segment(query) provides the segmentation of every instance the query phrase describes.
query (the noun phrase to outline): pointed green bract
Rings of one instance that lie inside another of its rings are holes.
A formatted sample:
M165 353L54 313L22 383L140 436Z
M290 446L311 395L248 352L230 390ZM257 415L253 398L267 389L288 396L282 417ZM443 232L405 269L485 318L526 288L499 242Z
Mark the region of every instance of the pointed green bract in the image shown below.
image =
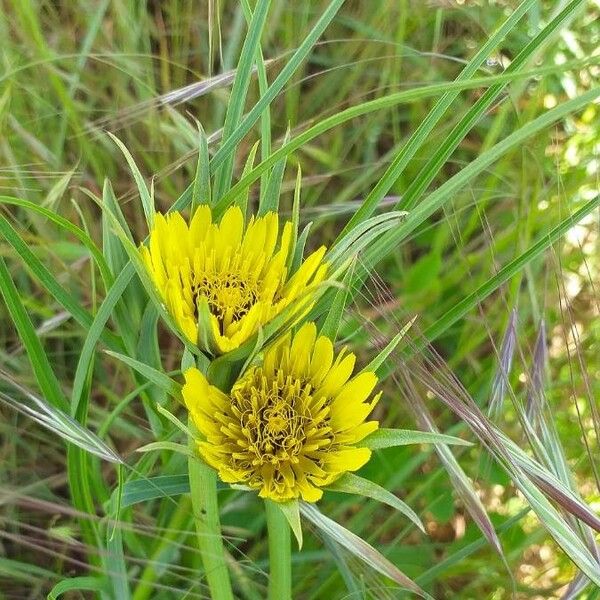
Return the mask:
M340 492L353 494L374 499L391 507L397 510L408 518L425 534L425 529L423 524L415 512L410 507L391 492L376 484L353 473L346 473L327 487L329 490Z
M107 132L110 137L119 148L127 160L137 186L143 210L148 228L151 229L153 225L155 209L153 199L149 191L144 179L131 154L125 145L115 136L111 133Z
M472 443L457 437L439 433L416 430L407 430L399 429L379 428L378 430L368 435L361 443L365 446L373 450L393 447L414 444L443 444L465 446L470 446Z

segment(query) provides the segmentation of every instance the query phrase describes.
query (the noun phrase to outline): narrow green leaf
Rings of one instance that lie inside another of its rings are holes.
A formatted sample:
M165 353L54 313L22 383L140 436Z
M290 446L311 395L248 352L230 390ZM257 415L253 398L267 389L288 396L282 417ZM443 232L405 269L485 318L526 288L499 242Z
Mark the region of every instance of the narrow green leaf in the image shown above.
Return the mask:
M580 68L588 65L600 63L600 57L591 57L570 61L561 64L537 68L526 71L472 79L465 81L445 82L399 92L361 103L321 120L317 123L294 138L287 144L273 152L245 177L240 179L223 197L216 202L215 207L220 211L224 210L237 196L241 191L247 188L280 160L322 134L353 119L380 110L442 94L448 91L461 91L486 87L505 81L509 82L523 80ZM191 197L191 185L174 205L174 210L180 210L189 204Z
M254 164L255 158L258 148L259 142L257 141L252 147L248 155L243 171L242 176L246 175L250 171L251 171ZM248 204L250 189L248 188L241 193L236 201L236 203L242 211L242 215L247 215L248 208Z
M349 297L351 297L350 292L350 288L355 268L356 260L353 260L342 281L342 287L336 290L330 305L328 302L328 309L323 323L319 329L319 335L323 335L328 337L335 343L339 329L342 322L343 314Z
M114 135L110 132L106 131L108 135L119 148L125 157L132 173L138 189L148 229L151 230L153 226L155 210L153 200L144 179L131 154L124 144Z
M157 442L152 442L144 445L136 449L136 452L143 453L166 450L172 452L178 453L196 461L200 460L199 455L185 445L173 442L165 441L159 441Z
M173 424L183 433L192 438L192 434L188 427L179 419L163 406L157 405L156 408L158 412L166 418Z
M391 507L397 510L411 520L419 529L425 533L425 529L419 517L408 505L386 489L371 481L358 476L352 473L346 473L338 479L327 486L329 490L357 495L373 499L386 504Z
M166 498L189 493L190 489L188 474L171 475L140 479L129 481L124 484L121 503L122 507L126 508L135 504L148 501L159 498Z
M499 270L476 290L457 303L428 328L424 331L423 340L432 341L437 338L453 324L460 319L502 285L519 272L528 264L557 242L567 231L600 206L600 195L597 195L543 236L528 249Z
M290 273L295 273L301 264L304 254L306 243L313 223L308 223L305 227L295 243L295 247L291 263L290 264Z
M321 16L275 80L232 133L224 141L211 162L211 171L215 172L222 164L226 164L232 155L237 145L249 131L272 101L276 98L298 67L308 55L319 38L343 4L344 0L333 0ZM258 7L254 10L253 20L257 18ZM217 197L221 201L220 193Z
M87 233L63 217L39 205L29 201L6 196L0 196L0 203L19 206L35 212L47 218L58 226L63 230L69 232L85 245L99 269L106 287L110 286L114 278L101 252Z
M215 198L218 199L229 189L232 175L235 150L241 138L235 139L232 135L239 127L240 120L242 116L255 58L260 44L260 40L270 5L270 0L258 0L252 16L251 22L241 52L229 101L223 129L221 152L216 154L222 158L220 163L218 159L211 166L215 175ZM226 146L228 151L223 151Z
M258 216L262 216L269 212L277 212L279 207L279 200L281 193L281 187L286 165L287 157L275 164L268 179L268 183L264 195L261 195L258 212ZM289 141L290 131L288 127L283 142L284 146ZM243 174L247 175L250 169Z
M34 578L49 581L56 577L55 572L45 569L33 564L18 560L10 559L4 557L0 557L0 574L9 577L14 581L24 581L30 583Z
M570 114L579 110L600 96L600 88L595 88L550 110L517 130L500 142L482 154L442 185L414 208L400 225L381 236L365 251L364 264L366 270L370 269L381 260L392 252L398 245L402 241L437 210L455 196L456 192L507 152L523 143L526 139L541 131Z
M381 428L370 434L360 442L360 445L369 448L373 450L406 445L417 444L435 444L450 445L471 446L472 443L457 437L444 434L414 430L393 429Z
M396 336L394 336L382 351L360 372L373 372L377 373L378 370L396 348L399 343L410 329L417 318L416 314L401 330Z
M119 274L100 307L88 332L80 354L74 378L71 396L71 415L75 416L80 423L85 424L87 411L87 403L84 398L85 383L92 364L96 346L108 321L117 303L130 281L134 273L133 265L129 264Z
M11 275L3 258L0 256L0 292L29 358L34 375L42 393L52 406L62 409L67 408L67 402L59 383L52 369L47 356L17 290Z
M389 191L422 145L426 141L437 124L458 96L458 91L450 90L443 94L436 104L409 139L402 147L384 174L349 221L340 235L341 238L348 232L371 215L377 206ZM535 4L538 0L524 0L509 16L493 35L481 46L475 55L463 69L457 78L457 81L469 80L474 74L497 47L503 38L513 29L515 25L530 8Z
M263 112L261 116L261 160L265 160L271 153L271 124L270 109L268 106ZM266 63L264 59L260 43L257 49L255 62L260 96L264 95L268 88L268 83L266 69ZM242 0L241 4L248 24L252 21L252 9L248 0ZM260 194L261 200L267 186L268 177L265 175L261 177Z
M149 381L153 383L163 390L169 395L178 400L181 396L181 385L170 377L165 373L157 369L121 353L114 352L107 350L106 354L117 359L132 368L143 376Z
M400 586L413 592L424 598L431 599L431 597L368 543L336 522L322 514L316 506L302 502L300 506L301 514L326 535L332 538L343 547L377 571L396 582Z
M89 328L93 318L90 313L83 308L80 301L76 299L68 293L64 286L60 284L31 250L27 244L22 240L20 236L3 215L0 215L0 232L14 249L39 281L66 310L74 317L77 322L85 328Z
M107 591L107 580L89 576L80 576L64 580L55 585L48 594L47 599L50 600L58 600L58 598L67 592L74 591L89 591L101 593Z
M198 134L198 158L195 176L193 184L191 213L193 214L196 208L201 204L212 205L212 199L210 181L210 159L208 147L208 141L204 130L200 122L197 120Z
M298 251L298 235L300 220L300 201L301 195L302 173L300 165L298 165L297 169L294 193L292 209L292 239L290 245L290 254L288 258L288 266L290 274L295 272L294 266L296 262L296 258ZM304 250L304 244L302 244L300 258L298 262L298 266L301 264Z
M298 500L292 500L285 502L281 502L276 504L285 516L291 529L294 534L298 544L298 549L301 550L303 543L303 537L300 516L300 509Z
M541 523L551 534L555 540L569 557L596 585L600 586L600 567L597 560L574 531L570 528L565 520L536 486L525 477L519 476L519 473L513 470L512 475L513 479L534 510Z
M442 166L475 124L497 99L508 83L500 83L489 88L469 109L465 115L436 150L426 164L412 180L396 207L410 210L416 203L421 194L434 179ZM513 73L521 69L528 61L532 60L541 47L551 39L577 10L582 7L586 0L575 0L568 3L559 15L549 20L545 28L534 37L519 53L511 62L504 73Z

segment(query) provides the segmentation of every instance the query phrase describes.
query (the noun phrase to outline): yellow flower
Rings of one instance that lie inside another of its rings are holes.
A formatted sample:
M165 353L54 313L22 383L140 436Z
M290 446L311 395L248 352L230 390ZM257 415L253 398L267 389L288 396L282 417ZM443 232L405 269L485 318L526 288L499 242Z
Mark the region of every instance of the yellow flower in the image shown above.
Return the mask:
M302 497L305 501L316 502L322 495L322 489L346 472L357 470L369 460L372 451L356 445L367 435L378 429L377 421L365 421L379 398L380 394L367 401L378 380L373 372L363 372L351 378L356 357L344 349L335 357L332 343L326 336L316 337L316 327L313 322L302 326L293 338L289 333L265 351L262 365L251 367L236 383L228 395L208 383L202 372L194 368L186 370L183 397L195 425L203 437L198 443L198 449L205 462L216 469L224 482L242 484L259 490L259 496L279 501Z
M232 207L227 210L219 223L213 222L210 207L202 204L195 212L189 226L178 211L167 215L156 214L148 246L141 249L143 260L169 312L191 343L199 343L198 316L202 306L208 309L214 349L206 348L216 354L228 352L238 347L251 337L256 331L293 303L306 311L311 289L325 278L326 269L323 259L326 248L322 247L309 256L294 274L290 274L288 268L291 261L293 227L291 222L286 222L278 245L279 224L277 215L271 212L262 217L252 218L246 227L240 207Z

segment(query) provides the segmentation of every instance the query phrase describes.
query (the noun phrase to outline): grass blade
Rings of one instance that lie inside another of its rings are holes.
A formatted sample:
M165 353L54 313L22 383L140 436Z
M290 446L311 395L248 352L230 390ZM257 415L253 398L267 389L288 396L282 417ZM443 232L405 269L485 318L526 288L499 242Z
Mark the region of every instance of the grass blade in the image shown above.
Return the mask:
M21 299L4 259L0 256L0 291L10 315L29 358L34 375L42 393L53 407L64 410L67 406L67 402L59 383L53 371L43 347Z
M258 0L250 24L242 49L229 102L223 129L221 150L222 164L218 164L217 157L219 153L215 156L215 167L213 171L215 178L214 196L217 201L229 189L232 175L235 149L241 138L234 142L229 144L227 152L223 151L228 141L232 140L232 133L238 129L242 115L252 72L254 60L260 47L260 40L270 5L270 0Z
M322 514L316 506L302 502L300 506L301 514L326 535L334 540L347 550L359 558L378 572L393 580L402 587L415 593L424 598L432 598L369 544L336 522Z

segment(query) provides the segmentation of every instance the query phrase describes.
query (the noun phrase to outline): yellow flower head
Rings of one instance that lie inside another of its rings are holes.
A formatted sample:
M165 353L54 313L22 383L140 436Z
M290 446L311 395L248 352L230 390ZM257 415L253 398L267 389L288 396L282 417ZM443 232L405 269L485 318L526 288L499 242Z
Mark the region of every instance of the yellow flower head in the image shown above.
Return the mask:
M156 214L148 246L141 249L144 262L168 310L191 343L198 343L198 317L201 307L208 311L211 331L215 353L225 353L238 347L252 336L258 329L295 302L300 306L307 307L307 291L325 278L326 269L323 259L326 248L322 247L309 256L294 274L289 274L288 267L291 261L293 227L291 222L286 222L278 245L279 224L277 215L271 212L262 217L252 218L245 228L241 209L236 206L228 209L219 223L213 222L210 207L202 204L195 212L189 226L178 211L166 215Z
M193 421L203 438L198 444L200 454L207 463L216 469L224 482L242 484L259 490L259 496L279 501L302 497L305 501L316 502L322 495L322 489L346 472L357 470L369 460L372 451L356 445L367 435L378 428L377 421L365 421L381 394L368 401L377 380L373 372L363 372L351 378L356 357L344 349L335 357L332 343L326 336L316 337L316 327L313 322L302 326L293 338L289 333L265 351L262 365L250 368L236 383L228 395L210 384L195 367L186 371L183 396Z

